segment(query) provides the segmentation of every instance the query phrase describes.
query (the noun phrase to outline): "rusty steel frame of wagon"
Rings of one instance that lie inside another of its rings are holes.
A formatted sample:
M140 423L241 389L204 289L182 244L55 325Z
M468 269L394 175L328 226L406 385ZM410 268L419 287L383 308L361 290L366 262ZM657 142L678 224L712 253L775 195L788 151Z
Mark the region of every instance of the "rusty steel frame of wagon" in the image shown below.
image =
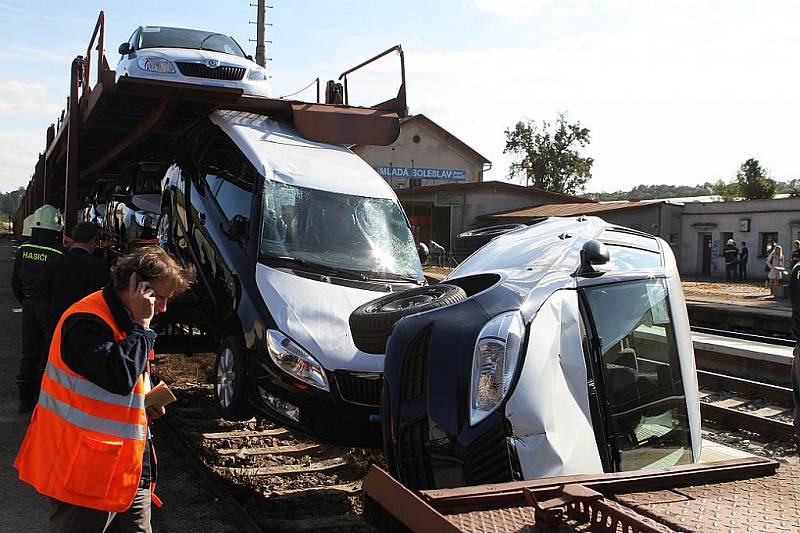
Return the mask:
M589 524L593 531L621 531L633 533L646 533L672 531L668 526L658 523L656 518L643 516L608 497L621 492L644 492L670 489L697 484L719 483L774 475L780 463L770 459L753 457L712 463L695 464L641 471L579 475L470 487L412 492L374 464L363 483L364 498L377 505L378 510L413 531L447 532L472 531L448 519L448 515L486 512L521 507L532 508L528 523L554 527L567 519L580 524ZM490 514L479 519L484 524L490 523L492 519Z
M64 208L66 232L77 222L79 192L94 180L118 177L119 165L139 157L157 158L167 156L175 140L197 119L217 109L244 111L292 121L300 134L313 141L335 144L392 144L399 134L400 118L407 116L404 58L399 44L342 74L345 81L347 75L392 52L400 54L401 86L395 97L371 107L350 106L347 102L306 103L301 101L244 95L241 89L116 76L104 55L106 15L100 11L84 56L77 56L71 63L70 88L66 107L56 123L47 128L45 151L40 154L20 207L15 216L15 231L19 237L23 220L40 206L48 203ZM341 84L331 83L341 95Z

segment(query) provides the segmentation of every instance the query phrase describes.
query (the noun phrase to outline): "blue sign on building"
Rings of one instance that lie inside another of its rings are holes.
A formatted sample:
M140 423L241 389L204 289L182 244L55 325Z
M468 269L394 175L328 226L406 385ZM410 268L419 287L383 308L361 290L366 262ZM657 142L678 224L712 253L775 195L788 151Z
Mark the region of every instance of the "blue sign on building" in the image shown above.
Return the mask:
M428 168L409 167L397 166L386 166L382 165L377 168L378 173L383 177L387 179L395 178L404 179L413 178L435 180L464 181L466 180L467 173L466 169Z

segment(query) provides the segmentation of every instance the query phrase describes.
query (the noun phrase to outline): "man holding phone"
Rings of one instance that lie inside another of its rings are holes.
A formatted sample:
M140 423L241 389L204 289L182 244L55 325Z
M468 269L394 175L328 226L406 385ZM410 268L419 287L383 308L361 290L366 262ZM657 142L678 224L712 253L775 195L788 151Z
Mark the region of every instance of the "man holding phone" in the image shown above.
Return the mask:
M54 500L55 510L50 520L51 530L61 532L150 531L150 507L155 483L156 471L148 423L164 414L164 407L145 408L145 395L150 387L148 369L156 336L149 326L154 315L165 311L170 298L184 291L194 279L195 271L182 269L172 257L159 247L143 247L119 259L112 270L111 283L102 290L89 295L67 309L55 328L40 396L26 436L15 462L20 478Z

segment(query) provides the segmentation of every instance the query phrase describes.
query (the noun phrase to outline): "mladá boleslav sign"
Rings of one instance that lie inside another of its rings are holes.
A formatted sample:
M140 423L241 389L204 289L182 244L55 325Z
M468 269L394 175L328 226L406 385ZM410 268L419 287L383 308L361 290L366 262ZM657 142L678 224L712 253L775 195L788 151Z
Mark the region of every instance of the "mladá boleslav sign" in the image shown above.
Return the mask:
M396 178L405 179L412 178L438 180L465 181L467 173L466 169L429 168L394 166L384 166L382 165L377 168L379 174L385 178Z

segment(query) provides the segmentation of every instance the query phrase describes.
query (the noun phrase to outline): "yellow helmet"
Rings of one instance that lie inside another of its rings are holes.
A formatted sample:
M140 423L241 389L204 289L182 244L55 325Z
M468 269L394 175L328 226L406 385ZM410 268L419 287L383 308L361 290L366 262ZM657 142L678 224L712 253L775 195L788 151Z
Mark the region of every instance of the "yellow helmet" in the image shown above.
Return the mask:
M63 230L63 216L57 208L51 205L45 204L39 208L34 212L31 224L31 229L44 229L59 232Z

